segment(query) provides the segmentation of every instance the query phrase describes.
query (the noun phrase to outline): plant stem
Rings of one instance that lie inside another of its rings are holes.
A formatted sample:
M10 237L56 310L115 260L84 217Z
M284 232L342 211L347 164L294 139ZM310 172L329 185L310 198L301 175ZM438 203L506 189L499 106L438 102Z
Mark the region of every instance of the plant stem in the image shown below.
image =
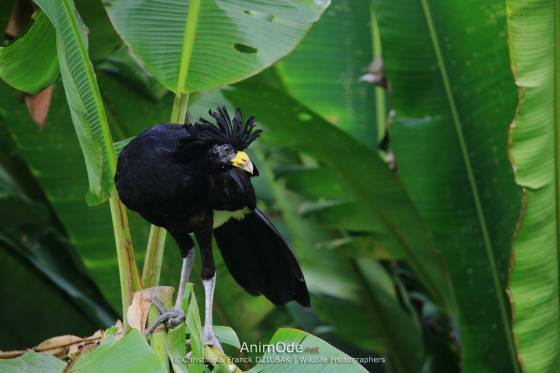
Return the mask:
M176 95L174 101L171 115L170 122L174 124L184 124L186 119L188 104L189 95L185 93L181 93Z
M147 288L159 285L161 268L163 258L163 254L166 237L166 231L163 229L154 225L151 225L145 259L142 274L142 279L143 283Z
M116 191L113 191L109 199L114 233L119 271L122 304L123 310L122 314L125 331L129 328L127 321L127 311L132 299L132 292L142 288L142 284L139 273L134 254L126 209L120 200Z
M386 93L384 88L375 85L374 91L377 133L377 142L381 141L385 135L386 127ZM374 11L373 4L370 5L370 17L372 37L372 52L374 60L382 58L382 47L380 37L380 33Z

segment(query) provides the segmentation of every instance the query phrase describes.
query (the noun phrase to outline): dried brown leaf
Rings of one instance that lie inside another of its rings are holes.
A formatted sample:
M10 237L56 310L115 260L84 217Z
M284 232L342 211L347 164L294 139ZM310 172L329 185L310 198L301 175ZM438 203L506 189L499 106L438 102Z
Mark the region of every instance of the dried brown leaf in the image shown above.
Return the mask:
M127 320L130 327L138 330L141 334L145 334L147 320L153 297L157 297L163 304L170 304L174 293L174 287L161 286L159 287L154 287L145 289L134 293L132 302L127 311Z
M29 349L8 351L0 351L0 359L14 358L22 355L26 352L31 351L54 355L60 358L64 358L81 353L84 349L88 349L98 344L105 335L104 331L98 330L93 335L84 338L71 335L65 335L52 337L43 341L35 347ZM122 322L118 319L115 325L117 329L115 333L116 337L121 339L124 332Z
M50 338L45 340L35 347L35 350L42 351L48 351L48 353L56 356L60 358L66 356L70 348L70 346L79 344L80 341L83 341L83 338L72 335L63 335Z

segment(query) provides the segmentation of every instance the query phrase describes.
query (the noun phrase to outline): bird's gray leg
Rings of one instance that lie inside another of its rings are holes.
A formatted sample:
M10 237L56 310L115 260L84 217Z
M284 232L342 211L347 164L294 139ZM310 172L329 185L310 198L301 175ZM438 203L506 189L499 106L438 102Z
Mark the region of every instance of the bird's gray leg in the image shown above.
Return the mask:
M205 318L203 332L205 344L209 344L213 345L222 351L222 348L215 335L213 331L213 318L212 313L213 307L214 287L215 289L216 275L214 271L214 275L209 279L203 281L204 290L205 294Z
M186 254L183 258L182 263L181 276L177 293L177 296L174 308L170 309L166 309L159 299L156 298L152 299L152 303L159 311L161 313L147 329L147 335L149 335L156 329L158 325L165 322L168 327L173 327L178 325L186 319L182 310L182 301L187 283L194 263L195 250L191 247L185 254Z
M213 298L216 279L216 273L212 251L212 218L211 215L207 222L206 228L195 232L195 235L201 251L201 258L202 266L201 273L205 294L205 319L203 331L204 343L208 345L212 345L223 352L223 350L213 331L212 314Z
M175 305L175 309L182 309L182 302L184 295L185 289L189 279L192 268L194 264L195 250L192 248L184 259L183 257L181 275Z

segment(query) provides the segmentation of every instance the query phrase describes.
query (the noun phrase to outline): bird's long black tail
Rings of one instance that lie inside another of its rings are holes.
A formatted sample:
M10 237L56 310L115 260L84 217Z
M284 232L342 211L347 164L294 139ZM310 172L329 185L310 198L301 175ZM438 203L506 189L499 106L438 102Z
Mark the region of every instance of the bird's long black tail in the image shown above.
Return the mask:
M259 209L255 209L240 220L232 218L213 231L225 262L232 275L239 284L252 295L265 295L273 304L282 305L293 299L304 306L309 306L309 295L302 272L294 256L277 230Z

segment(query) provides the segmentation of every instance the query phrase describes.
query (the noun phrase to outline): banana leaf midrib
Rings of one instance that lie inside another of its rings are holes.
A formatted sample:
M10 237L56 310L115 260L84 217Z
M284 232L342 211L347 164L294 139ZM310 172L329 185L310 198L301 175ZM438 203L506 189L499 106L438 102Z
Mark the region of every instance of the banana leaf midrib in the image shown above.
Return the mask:
M200 11L201 0L191 0L189 4L188 12L184 30L183 43L181 50L181 55L179 67L179 72L177 82L176 94L182 93L186 90L186 86L190 63L192 55L198 22Z

